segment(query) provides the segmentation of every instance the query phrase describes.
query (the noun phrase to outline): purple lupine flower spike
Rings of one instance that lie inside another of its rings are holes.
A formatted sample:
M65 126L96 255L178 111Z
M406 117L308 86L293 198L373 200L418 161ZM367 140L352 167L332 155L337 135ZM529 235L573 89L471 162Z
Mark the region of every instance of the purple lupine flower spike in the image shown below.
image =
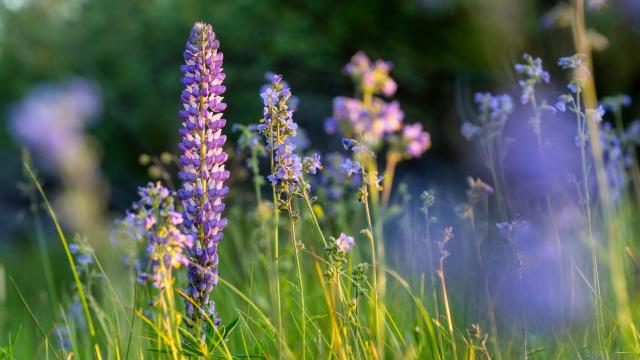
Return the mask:
M183 187L177 192L184 205L183 230L198 239L190 251L191 261L188 271L189 284L186 290L203 312L199 311L190 301L186 301L187 314L193 319L201 318L203 313L207 315L217 327L220 321L214 309L214 302L209 298L209 294L218 281L218 258L217 247L222 237L222 231L226 224L226 219L221 217L224 207L223 199L229 190L224 184L230 173L224 168L227 156L223 149L227 137L221 133L226 123L222 113L226 107L222 95L226 89L222 84L225 77L222 67L223 53L218 51L219 43L210 25L198 22L193 27L186 45L184 56L185 64L180 67L184 75L181 81L184 87L181 97L183 107L180 111L180 116L183 122L180 131L182 140L179 146L182 153L179 160L181 169L179 176Z

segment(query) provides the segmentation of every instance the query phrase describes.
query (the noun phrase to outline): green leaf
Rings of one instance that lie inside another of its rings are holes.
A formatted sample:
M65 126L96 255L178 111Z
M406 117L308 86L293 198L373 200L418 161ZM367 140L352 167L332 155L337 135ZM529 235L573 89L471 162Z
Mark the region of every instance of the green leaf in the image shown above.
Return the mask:
M233 330L237 325L239 320L239 318L236 318L228 324L227 323L226 327L223 332L223 339L226 339Z

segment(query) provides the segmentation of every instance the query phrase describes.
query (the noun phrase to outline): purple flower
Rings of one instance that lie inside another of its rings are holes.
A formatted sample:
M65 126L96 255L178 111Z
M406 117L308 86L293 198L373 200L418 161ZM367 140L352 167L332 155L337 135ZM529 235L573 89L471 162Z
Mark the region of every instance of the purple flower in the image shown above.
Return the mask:
M586 110L586 114L587 118L591 119L596 122L598 123L602 122L605 111L603 106L602 105L598 105L598 107L594 109L588 109Z
M84 134L86 126L96 119L101 107L100 92L96 84L81 78L75 78L65 82L56 84L44 84L33 88L23 101L15 105L10 109L9 116L10 131L18 143L26 146L43 158L58 163L71 163L85 152L88 146Z
M405 125L403 129L402 140L405 145L405 156L409 158L419 158L431 145L430 133L423 131L423 127L421 123L416 123L409 125Z
M558 60L558 64L563 70L571 69L575 70L583 64L582 59L584 57L579 54L575 55L566 57L562 57Z
M373 64L366 54L360 51L352 57L350 62L346 65L344 70L347 75L351 76L356 85L367 91L371 91L374 94L382 94L387 97L393 96L397 89L397 83L389 76L389 72L392 70L393 66L390 62L381 60L376 60Z
M330 134L342 129L345 135L356 138L368 147L374 150L382 146L382 140L389 140L394 134L402 129L404 114L397 101L388 102L379 96L392 97L397 89L397 83L388 75L392 68L392 63L380 59L373 62L362 52L358 52L345 67L345 73L350 76L362 94L362 98L336 97L333 102L333 114L325 124L325 130Z
M514 109L512 98L508 94L494 95L488 93L476 93L474 98L479 107L480 112L489 114L492 118L499 119L503 119L511 115Z
M273 101L265 102L264 115L258 126L258 132L264 136L268 149L273 151L274 161L271 174L266 177L278 193L294 193L298 191L299 184L303 184L303 172L315 174L317 169L321 168L319 155L315 154L303 159L293 151L297 148L304 148L308 146L308 140L303 132L293 120L293 111L286 101L292 96L289 88L283 87L285 83L280 75L274 75L271 84L264 87L263 98L266 96L273 97Z
M325 120L324 127L325 132L330 135L334 134L338 131L339 125L338 121L335 118L331 117Z
M526 104L531 100L532 100L535 94L535 86L543 82L547 84L550 80L550 74L542 68L542 61L539 57L535 59L528 54L524 54L523 57L525 64L516 64L515 69L517 73L525 75L526 79L518 81L522 90L521 99L521 104Z
M82 266L81 271L86 271L88 266L93 263L93 259L94 249L86 243L79 243L73 242L69 244L69 249L70 253L74 255L76 262Z
M345 252L349 252L354 244L355 244L355 242L354 238L343 233L341 233L339 237L336 240L336 244L339 250Z
M306 173L315 174L316 174L317 170L322 168L321 159L320 155L316 153L315 153L310 156L304 158L303 161L303 169L304 167Z
M222 232L227 222L221 215L225 207L223 200L229 190L223 183L230 176L224 165L228 157L223 148L227 137L221 133L226 123L222 113L226 107L222 95L226 89L222 84L225 77L222 67L223 53L218 51L219 43L210 25L198 22L193 27L184 52L185 64L180 67L184 75L182 83L185 87L181 97L183 108L179 114L183 122L180 131L182 141L179 146L182 152L179 162L181 169L179 176L182 181L182 188L178 191L184 206L183 230L186 235L197 240L190 249L190 255L192 260L189 264L188 275L189 284L186 291L202 309L213 308L213 300L209 299L209 294L218 281L218 258L217 247L223 236ZM193 318L202 317L200 312L195 313L193 308L186 299L188 315ZM266 104L274 100L272 94L266 94L263 98ZM216 327L220 321L211 312Z
M280 181L286 181L297 182L303 176L302 169L302 165L301 161L300 156L291 152L286 152L282 151L278 153L278 167L276 171L276 178ZM284 147L280 147L281 150Z
M119 223L131 231L127 232L136 243L141 243L145 244L144 261L149 272L139 272L136 280L143 285L148 279L152 279L154 287L163 291L166 284L171 282L173 269L188 265L189 261L187 254L188 249L193 247L195 238L191 235L183 233L180 228L184 220L183 215L175 211L174 199L167 188L157 182L138 189L140 199L134 202L125 219Z
M342 168L344 173L347 177L351 177L358 173L359 173L361 168L359 163L348 158L344 160L344 161L341 165Z
M461 134L468 140L470 140L480 133L481 129L481 128L469 122L464 122L461 126Z

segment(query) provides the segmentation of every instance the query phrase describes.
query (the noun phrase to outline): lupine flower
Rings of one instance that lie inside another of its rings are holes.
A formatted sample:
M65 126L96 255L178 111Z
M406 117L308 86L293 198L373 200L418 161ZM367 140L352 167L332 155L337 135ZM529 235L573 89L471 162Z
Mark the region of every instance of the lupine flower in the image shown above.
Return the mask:
M404 125L402 136L402 141L405 145L405 156L409 158L419 158L431 145L430 133L423 131L423 127L421 123L410 124Z
M354 238L343 233L341 233L339 237L336 240L336 244L339 250L345 252L349 252L354 244L355 244L355 242Z
M181 231L181 226L183 222L183 215L175 211L174 199L171 195L169 190L158 183L150 183L144 187L139 188L138 192L140 199L133 203L124 220L119 225L129 229L138 229L128 233L137 236L131 239L145 246L144 259L138 262L137 270L139 270L137 281L142 284L151 279L154 287L162 290L171 279L173 270L189 264L187 252L194 244L194 235L186 234ZM149 272L140 271L142 263L146 263Z
M213 300L209 299L209 294L218 281L218 256L217 247L223 236L222 231L228 221L221 216L225 207L223 200L230 189L223 184L229 176L224 164L228 157L223 148L227 136L221 134L226 122L221 112L226 108L222 95L226 89L222 84L225 77L222 67L223 54L218 51L219 43L210 25L198 22L194 25L186 45L184 54L185 64L180 67L183 74L182 83L185 87L181 97L183 108L179 113L183 122L180 131L182 141L179 146L182 153L179 162L181 169L179 176L183 184L178 193L184 205L183 231L197 240L190 249L191 261L189 265L188 276L189 283L186 292L218 327L219 322ZM185 300L187 314L194 319L202 316L190 301Z
M22 101L10 107L8 117L8 128L15 141L36 155L34 158L43 169L59 176L64 186L56 198L55 206L63 223L75 232L89 236L97 235L104 227L105 195L106 186L102 181L99 169L99 162L86 130L88 126L97 120L101 107L101 100L99 86L91 81L81 78L73 78L62 82L38 85L32 89Z
M23 101L15 105L10 111L9 119L11 131L14 136L20 143L25 145L44 158L57 162L67 162L72 163L76 157L82 156L87 145L84 133L86 126L96 119L101 106L99 91L95 84L82 78L76 78L59 84L45 84L34 88Z

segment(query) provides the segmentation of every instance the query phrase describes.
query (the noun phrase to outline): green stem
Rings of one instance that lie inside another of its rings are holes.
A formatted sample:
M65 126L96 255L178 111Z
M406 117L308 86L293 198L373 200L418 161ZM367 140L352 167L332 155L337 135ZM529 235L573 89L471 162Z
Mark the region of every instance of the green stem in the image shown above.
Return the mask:
M101 358L101 354L99 346L97 342L96 333L95 329L84 290L70 250L65 236L60 225L56 215L46 196L44 191L32 170L28 164L24 162L25 171L35 185L44 202L49 214L53 221L60 240L62 244L69 262L75 283L78 289L79 296L84 310L86 320L92 343L96 352L94 356L99 359Z
M291 203L291 197L288 200L290 227L291 237L292 243L294 250L297 272L299 286L300 300L301 314L302 338L302 359L305 360L306 350L306 318L304 290L301 266L300 257L300 250L297 243L296 237L295 220L293 217L293 207Z

